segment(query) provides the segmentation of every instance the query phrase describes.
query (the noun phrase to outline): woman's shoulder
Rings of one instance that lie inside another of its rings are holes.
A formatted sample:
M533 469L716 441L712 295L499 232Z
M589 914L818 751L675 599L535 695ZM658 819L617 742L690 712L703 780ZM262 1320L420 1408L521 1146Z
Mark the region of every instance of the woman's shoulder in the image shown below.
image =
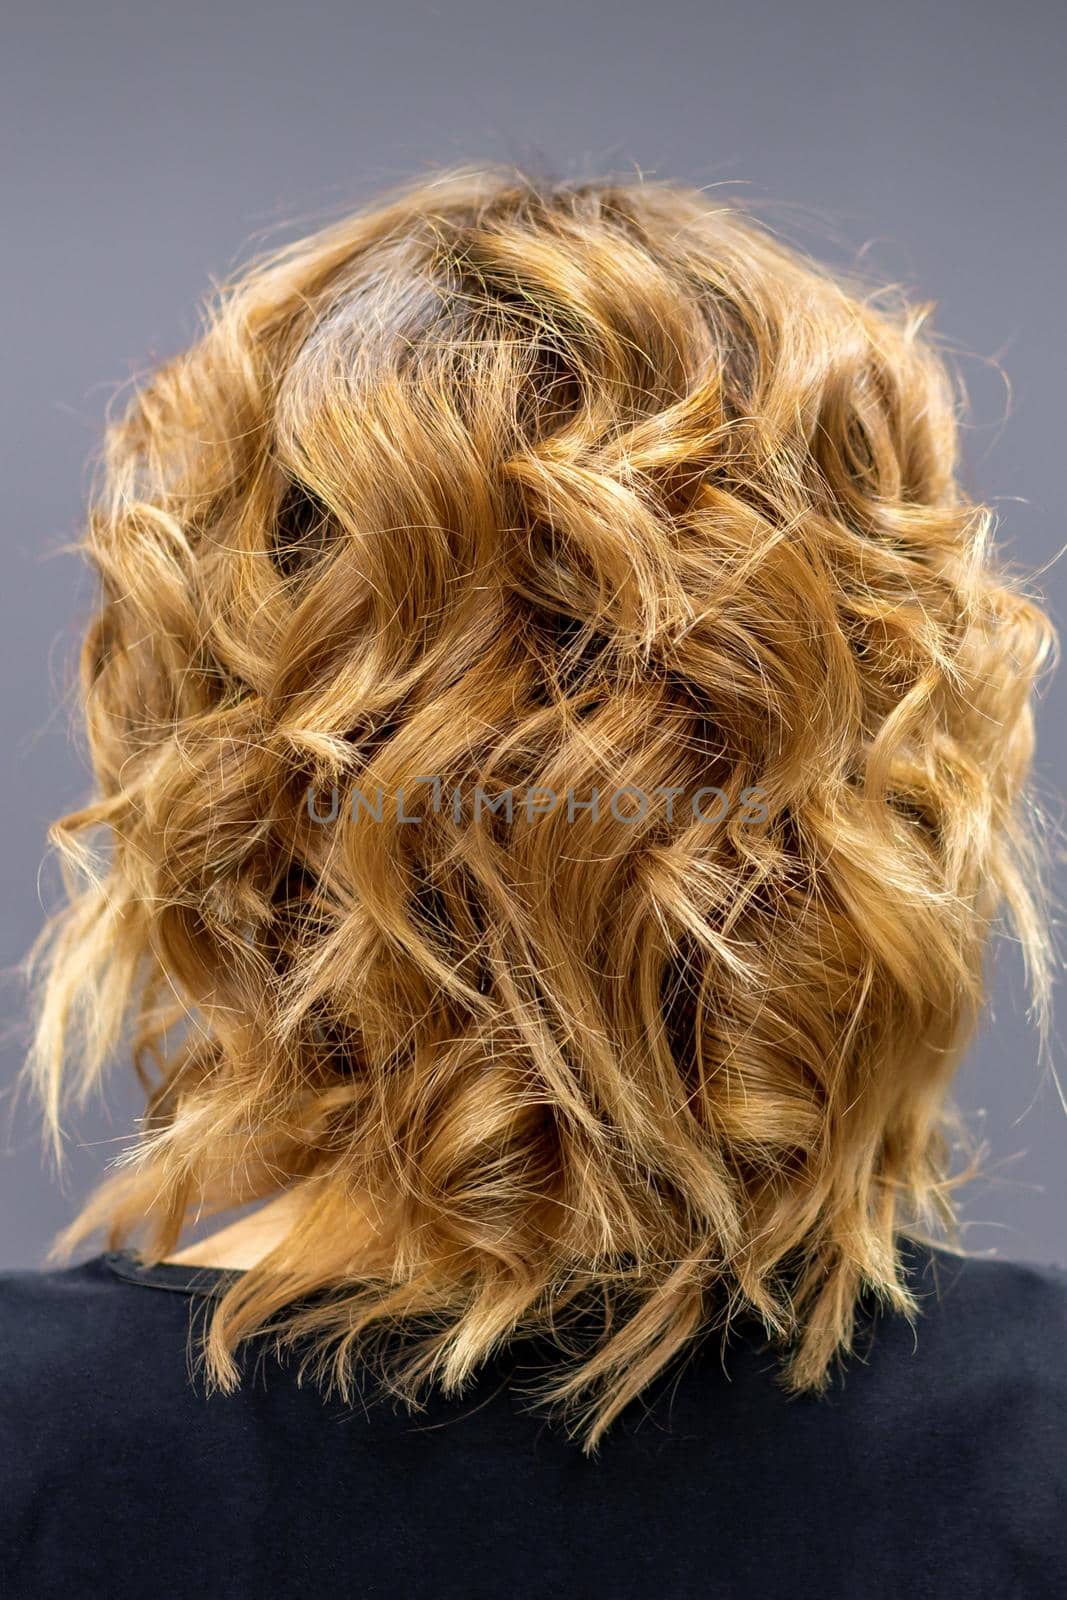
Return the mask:
M916 1327L940 1331L955 1342L961 1357L968 1348L978 1355L1036 1361L1062 1375L1067 1374L1067 1267L1053 1263L958 1253L941 1246L906 1239L901 1250L907 1281L915 1296L920 1311Z
M944 1247L908 1240L903 1242L902 1254L907 1280L919 1308L914 1324L898 1318L895 1335L911 1354L901 1365L907 1377L947 1398L957 1394L971 1399L983 1391L995 1404L1010 1394L1023 1403L1028 1395L1040 1410L1050 1408L1067 1424L1067 1268L1056 1264L988 1256L959 1254Z
M924 1312L935 1308L950 1316L993 1316L1015 1310L1061 1317L1067 1316L1067 1265L991 1255L959 1253L948 1247L906 1237L900 1241L901 1257L907 1279Z
M62 1357L72 1360L89 1352L102 1334L120 1334L130 1310L118 1275L111 1269L111 1255L102 1254L70 1267L0 1271L0 1350L3 1371L10 1376L29 1364L39 1368Z
M137 1285L134 1260L119 1253L105 1253L70 1267L0 1271L0 1426L7 1442L24 1434L43 1435L81 1426L91 1416L130 1416L144 1399L144 1410L152 1409L152 1395L173 1387L179 1390L188 1382L187 1348L192 1300L189 1294L157 1294Z
M94 1336L104 1332L120 1333L141 1315L167 1315L169 1299L135 1292L146 1287L181 1289L187 1303L195 1275L192 1270L160 1266L142 1269L130 1252L117 1251L98 1254L77 1264L63 1267L0 1270L0 1349L17 1360L20 1348L28 1358L36 1349L42 1356L68 1346L70 1333L80 1334L79 1345L89 1347ZM205 1281L219 1275L204 1273Z

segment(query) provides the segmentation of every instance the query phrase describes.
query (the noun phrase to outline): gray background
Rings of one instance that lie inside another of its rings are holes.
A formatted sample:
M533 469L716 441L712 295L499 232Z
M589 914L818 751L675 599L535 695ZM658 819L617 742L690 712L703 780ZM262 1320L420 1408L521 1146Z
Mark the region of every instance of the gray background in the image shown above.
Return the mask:
M194 330L196 300L254 234L281 239L430 164L496 158L543 163L565 175L629 168L734 189L789 236L836 262L853 261L939 301L938 327L961 351L975 411L967 442L969 487L998 504L1007 553L1031 571L1053 561L1063 540L1063 282L1065 247L1062 96L1067 29L1052 2L953 8L904 3L636 3L441 4L219 3L60 4L17 0L2 39L4 373L2 533L4 819L1 962L9 969L24 953L54 892L55 870L41 867L47 821L79 800L87 782L62 694L90 592L74 558L53 553L77 532L90 455L110 393L148 361L177 349ZM1043 1063L1029 1023L1018 950L1004 942L995 959L993 1011L960 1080L961 1102L984 1121L997 1166L966 1204L968 1245L1037 1260L1064 1260L1066 1123L1049 1066L1065 1077L1061 1034ZM138 1106L120 1067L107 1100L76 1119L64 1193L43 1162L34 1118L0 1112L0 1265L31 1265L130 1127ZM1038 794L1059 822L1067 683L1061 672L1042 697ZM11 1084L24 1046L24 997L8 978L3 1083ZM1064 564L1041 580L1058 625L1063 626Z

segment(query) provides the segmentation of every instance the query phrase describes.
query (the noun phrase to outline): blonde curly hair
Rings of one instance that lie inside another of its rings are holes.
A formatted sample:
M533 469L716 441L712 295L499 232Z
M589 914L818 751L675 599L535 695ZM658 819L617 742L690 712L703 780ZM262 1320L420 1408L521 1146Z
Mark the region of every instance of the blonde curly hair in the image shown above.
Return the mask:
M955 1228L951 1078L981 1010L986 937L1003 907L1025 949L1038 1007L1048 1006L1050 960L1028 800L1032 683L1056 645L1049 619L991 550L991 514L957 484L957 391L917 309L835 278L708 193L653 180L554 181L491 166L434 173L258 262L220 290L194 347L156 369L112 426L84 542L103 589L82 653L84 702L99 794L50 833L73 869L70 901L38 941L39 1025L28 1065L57 1142L67 1090L84 1097L116 1053L128 1053L148 1095L144 1128L56 1245L59 1258L97 1227L154 1262L173 1252L192 1219L300 1185L308 1201L297 1227L216 1298L202 1347L210 1382L232 1388L241 1341L270 1330L342 1391L384 1328L417 1329L387 1380L413 1401L433 1381L455 1392L500 1344L594 1304L600 1334L542 1391L594 1448L613 1418L699 1332L755 1314L781 1349L786 1386L817 1391L849 1344L864 1291L914 1317L899 1240ZM727 801L713 818L686 803L596 809L588 797L612 786L674 798L712 787ZM310 797L345 784L364 798L323 825ZM504 813L500 797L515 790L581 798ZM476 786L486 807L441 803Z

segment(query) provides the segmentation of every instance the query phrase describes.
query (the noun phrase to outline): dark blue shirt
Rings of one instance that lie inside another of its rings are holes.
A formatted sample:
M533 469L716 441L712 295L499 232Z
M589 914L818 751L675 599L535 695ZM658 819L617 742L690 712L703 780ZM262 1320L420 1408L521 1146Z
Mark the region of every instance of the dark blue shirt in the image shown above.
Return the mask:
M208 1397L190 1378L191 1313L202 1315L218 1274L174 1266L140 1270L130 1254L101 1255L69 1270L0 1274L0 1592L9 1600L195 1596L202 1600L342 1595L400 1600L513 1600L524 1596L610 1599L909 1600L1063 1600L1067 1593L1067 1271L958 1256L908 1245L909 1273L924 1307L914 1330L901 1317L872 1309L862 1322L858 1354L837 1371L826 1396L789 1398L773 1378L779 1361L757 1337L703 1341L619 1418L593 1459L531 1408L529 1380L545 1350L520 1342L489 1365L463 1400L434 1398L416 1415L367 1388L365 1405L326 1401L288 1365L247 1359L240 1390Z

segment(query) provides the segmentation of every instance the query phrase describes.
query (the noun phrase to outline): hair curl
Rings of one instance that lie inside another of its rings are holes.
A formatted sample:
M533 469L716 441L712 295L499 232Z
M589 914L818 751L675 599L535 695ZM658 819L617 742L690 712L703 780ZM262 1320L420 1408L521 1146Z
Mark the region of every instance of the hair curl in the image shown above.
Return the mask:
M42 936L39 1026L29 1064L57 1138L67 1088L86 1094L124 1038L148 1097L145 1128L58 1243L62 1252L103 1224L113 1247L144 1231L147 1260L171 1254L192 1219L299 1184L309 1203L287 1238L217 1301L203 1347L212 1382L233 1386L241 1341L271 1328L282 1342L310 1339L318 1374L346 1388L356 1355L386 1326L413 1323L421 1337L393 1381L413 1400L430 1380L455 1391L499 1344L593 1299L603 1307L602 1337L544 1391L595 1443L623 1407L702 1328L754 1312L782 1348L790 1388L818 1390L849 1343L864 1290L913 1316L898 1238L955 1223L950 1080L981 1009L986 935L1006 907L1045 1005L1050 971L1034 835L1021 797L1032 746L1031 685L1056 644L1048 618L992 555L990 514L957 485L956 393L917 309L843 283L705 193L654 181L555 182L483 167L427 177L253 265L220 291L195 346L155 371L112 425L84 542L103 589L83 650L83 690L98 796L51 829L62 854L90 876ZM435 804L443 791L721 790L730 802L717 821L662 804L629 818L580 806L502 814ZM311 817L309 788L404 795L405 815ZM757 786L766 810L754 827L739 800ZM98 861L85 840L101 828L110 845Z

